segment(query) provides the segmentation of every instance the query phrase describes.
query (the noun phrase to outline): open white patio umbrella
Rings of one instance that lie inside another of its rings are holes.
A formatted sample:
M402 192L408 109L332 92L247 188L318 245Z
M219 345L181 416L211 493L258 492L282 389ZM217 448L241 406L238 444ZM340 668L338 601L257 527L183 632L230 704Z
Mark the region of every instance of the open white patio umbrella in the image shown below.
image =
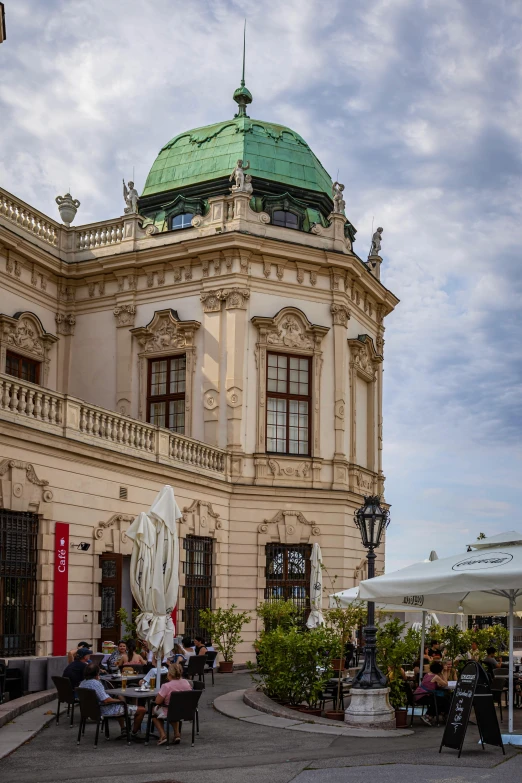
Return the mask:
M468 546L468 552L431 562L418 563L398 571L360 582L360 599L407 606L413 604L423 609L442 612L490 615L508 614L510 635L509 652L509 732L513 733L513 612L522 609L522 534L512 531L474 542Z
M322 556L320 547L318 543L314 543L312 547L311 561L310 594L311 611L307 620L306 624L308 628L315 628L324 624L324 618L322 612Z
M141 611L136 620L138 635L149 643L150 649L163 658L173 650L174 626L171 615L177 601L179 585L179 542L176 522L181 516L172 487L166 484L158 494L147 513L140 513L129 528L127 535L134 543L131 559L131 587L132 593Z

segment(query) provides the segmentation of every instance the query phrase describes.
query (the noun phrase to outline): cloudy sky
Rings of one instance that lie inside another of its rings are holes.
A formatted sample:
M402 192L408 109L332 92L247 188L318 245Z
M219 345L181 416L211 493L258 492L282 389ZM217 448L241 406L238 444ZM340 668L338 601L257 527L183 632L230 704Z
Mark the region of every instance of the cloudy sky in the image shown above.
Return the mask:
M385 469L392 520L388 540L388 570L424 558L434 547L440 555L451 554L479 534L522 528L521 435L521 248L522 4L519 0L317 0L245 0L217 2L198 0L6 0L7 40L0 48L0 185L57 219L54 197L69 189L81 202L81 223L121 215L121 178L133 175L140 189L159 148L178 132L233 116L232 92L239 83L243 16L248 20L247 84L255 97L250 116L289 125L305 137L330 173L346 183L347 214L358 229L357 252L366 254L373 220L384 226L383 281L402 301L387 323L385 355Z

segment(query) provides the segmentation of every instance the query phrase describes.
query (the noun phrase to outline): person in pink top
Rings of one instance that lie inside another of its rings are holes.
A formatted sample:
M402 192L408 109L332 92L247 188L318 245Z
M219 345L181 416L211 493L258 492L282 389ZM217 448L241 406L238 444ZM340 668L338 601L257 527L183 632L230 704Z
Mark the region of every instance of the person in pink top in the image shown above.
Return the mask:
M437 712L444 721L448 711L449 705L448 683L446 679L443 665L438 660L431 663L429 672L425 674L419 686L414 693L414 697L417 704L423 705L427 706L426 714L421 716L421 719L428 725L432 726Z
M192 684L187 680L182 678L182 667L178 664L170 664L168 670L167 681L160 689L155 701L156 706L155 711L155 717L153 717L153 722L158 731L159 735L158 745L166 744L167 738L163 727L163 723L167 716L167 708L170 701L171 694L176 692L192 690ZM172 725L174 732L174 737L173 744L179 744L181 740L180 736L179 723L175 721Z

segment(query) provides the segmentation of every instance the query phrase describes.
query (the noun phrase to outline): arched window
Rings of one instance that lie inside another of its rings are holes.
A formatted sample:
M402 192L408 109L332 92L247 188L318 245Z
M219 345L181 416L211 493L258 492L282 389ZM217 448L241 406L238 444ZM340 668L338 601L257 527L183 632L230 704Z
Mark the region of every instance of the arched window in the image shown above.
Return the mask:
M177 230L191 227L191 222L195 214L189 212L176 215L172 220L171 227L172 230Z
M274 210L272 217L272 224L275 225L295 229L299 228L297 215L289 211L285 210Z

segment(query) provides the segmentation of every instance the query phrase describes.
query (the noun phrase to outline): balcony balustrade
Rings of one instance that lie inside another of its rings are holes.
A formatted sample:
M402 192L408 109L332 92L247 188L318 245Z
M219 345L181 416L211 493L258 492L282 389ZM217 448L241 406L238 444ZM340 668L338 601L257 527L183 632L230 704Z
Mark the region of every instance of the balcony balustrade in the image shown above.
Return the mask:
M185 436L87 403L74 397L57 393L8 375L0 374L0 419L88 444L195 472L213 476L224 480L228 478L229 466L226 451Z

